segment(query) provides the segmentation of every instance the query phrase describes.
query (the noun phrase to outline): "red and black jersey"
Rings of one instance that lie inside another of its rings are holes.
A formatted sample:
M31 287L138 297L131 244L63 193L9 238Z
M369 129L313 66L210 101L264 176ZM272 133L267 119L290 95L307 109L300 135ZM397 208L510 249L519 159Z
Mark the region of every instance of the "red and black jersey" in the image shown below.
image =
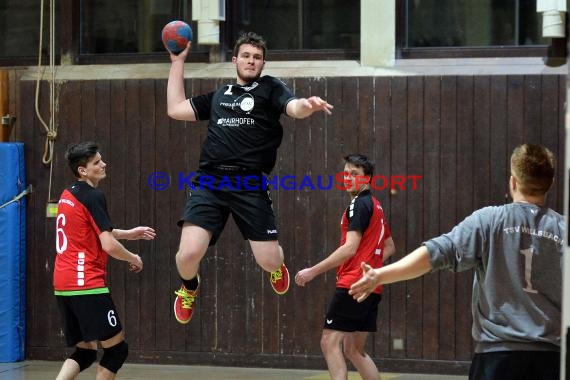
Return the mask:
M348 231L359 231L362 235L360 243L354 256L338 267L336 288L348 288L362 277L361 262L365 262L374 268L378 268L382 267L383 253L385 241L391 236L390 230L382 208L378 200L371 194L369 190L365 190L353 199L343 215L341 222L341 239L340 246L346 242L346 236ZM382 293L382 286L375 288L375 293Z
M56 257L53 277L55 293L74 291L73 294L92 293L97 289L106 291L106 266L108 255L102 248L99 236L103 231L112 231L113 227L108 215L105 196L101 190L93 187L83 181L78 181L67 187L62 193L58 205L58 210L56 222Z

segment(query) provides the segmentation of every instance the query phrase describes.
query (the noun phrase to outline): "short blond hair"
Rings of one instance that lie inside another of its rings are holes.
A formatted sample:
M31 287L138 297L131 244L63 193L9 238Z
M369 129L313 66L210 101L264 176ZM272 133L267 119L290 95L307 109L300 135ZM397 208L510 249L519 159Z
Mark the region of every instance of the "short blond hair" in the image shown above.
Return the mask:
M512 154L510 162L511 168L511 173L517 180L520 192L526 195L533 196L541 196L546 194L552 185L554 179L555 167L555 159L553 153L545 147L539 145L529 144L522 144L515 148Z

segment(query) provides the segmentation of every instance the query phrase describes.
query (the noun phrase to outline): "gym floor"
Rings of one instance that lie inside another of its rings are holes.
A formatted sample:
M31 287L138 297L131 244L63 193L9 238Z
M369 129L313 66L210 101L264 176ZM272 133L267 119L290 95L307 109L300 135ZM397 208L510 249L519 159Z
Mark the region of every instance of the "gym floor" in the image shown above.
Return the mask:
M242 380L329 380L328 372L319 370L274 369L264 368L245 368L198 366L164 365L125 364L116 377L123 380L173 380L186 379L209 380L224 380L229 379ZM49 361L25 361L14 363L0 363L0 380L43 380L55 378L62 363ZM468 376L438 375L416 374L381 373L381 380L466 380ZM95 379L95 365L79 375L78 380L85 379ZM361 379L356 372L351 372L347 380L356 380Z

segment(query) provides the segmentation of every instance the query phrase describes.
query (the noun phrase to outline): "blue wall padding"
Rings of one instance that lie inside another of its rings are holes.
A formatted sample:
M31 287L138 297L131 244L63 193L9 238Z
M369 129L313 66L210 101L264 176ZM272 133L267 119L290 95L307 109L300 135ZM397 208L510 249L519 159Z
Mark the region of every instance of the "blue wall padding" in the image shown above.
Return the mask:
M26 188L25 183L24 148L23 143L0 143L0 205L4 204L22 192Z
M18 201L6 204L25 189L25 171L23 143L0 143L0 362L13 362L25 360L25 312L26 302L25 298L26 266L25 260L26 210L26 196L22 197Z
M23 231L25 231L25 199L18 202L14 202L0 209L0 257L0 362L12 362L24 360L25 335L25 240Z

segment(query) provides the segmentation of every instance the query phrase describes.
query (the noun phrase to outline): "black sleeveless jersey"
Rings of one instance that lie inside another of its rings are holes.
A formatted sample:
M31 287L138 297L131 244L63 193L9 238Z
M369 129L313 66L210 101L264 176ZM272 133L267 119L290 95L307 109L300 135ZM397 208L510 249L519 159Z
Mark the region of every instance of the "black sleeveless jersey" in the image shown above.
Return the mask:
M249 85L228 84L211 93L190 98L190 102L198 120L209 120L207 135L202 145L200 160L200 172L208 172L208 168L218 165L232 165L239 166L253 170L260 170L265 173L270 173L274 166L276 161L277 150L281 143L283 134L282 126L279 120L289 101L295 99L294 94L283 82L276 78L269 76L264 76Z

